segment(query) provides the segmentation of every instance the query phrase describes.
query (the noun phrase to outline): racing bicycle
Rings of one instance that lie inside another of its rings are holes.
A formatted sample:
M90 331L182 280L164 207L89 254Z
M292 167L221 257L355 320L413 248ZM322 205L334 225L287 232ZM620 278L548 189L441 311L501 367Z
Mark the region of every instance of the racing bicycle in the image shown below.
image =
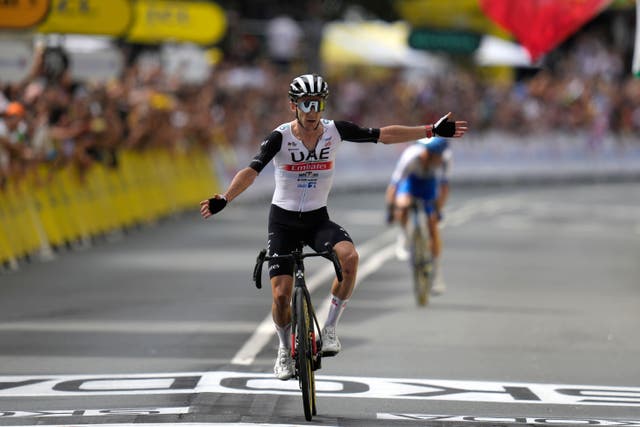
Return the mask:
M413 274L414 294L418 305L425 306L429 303L429 298L433 282L433 267L431 254L429 248L429 234L426 228L426 218L422 200L414 198L411 204L409 213L411 217L410 223L409 242L409 251L410 255L409 259Z
M302 395L304 413L306 421L311 421L313 415L317 415L315 379L314 372L321 368L322 348L322 339L320 329L305 280L303 259L308 257L321 256L332 261L338 281L342 281L342 270L336 254L328 242L324 251L313 253L302 253L302 246L289 254L268 256L266 249L261 250L257 258L253 274L253 279L257 288L261 288L262 269L264 261L277 260L289 260L293 262L294 287L291 305L292 314L291 345L292 357L295 362L295 376L298 380Z

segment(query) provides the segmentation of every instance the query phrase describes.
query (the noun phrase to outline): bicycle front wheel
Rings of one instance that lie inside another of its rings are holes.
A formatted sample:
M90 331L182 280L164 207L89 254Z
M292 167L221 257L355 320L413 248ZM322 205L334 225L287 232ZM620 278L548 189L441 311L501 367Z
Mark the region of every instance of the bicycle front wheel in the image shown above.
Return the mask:
M423 306L427 305L429 301L430 287L429 267L427 251L425 239L421 230L417 226L413 231L411 245L411 263L413 271L414 291L415 298L418 305Z
M303 407L306 421L311 421L312 417L316 412L315 397L315 382L312 361L312 320L307 299L303 291L298 291L295 296L296 312L296 341L297 345L296 358L296 362L298 369L299 384L302 392Z

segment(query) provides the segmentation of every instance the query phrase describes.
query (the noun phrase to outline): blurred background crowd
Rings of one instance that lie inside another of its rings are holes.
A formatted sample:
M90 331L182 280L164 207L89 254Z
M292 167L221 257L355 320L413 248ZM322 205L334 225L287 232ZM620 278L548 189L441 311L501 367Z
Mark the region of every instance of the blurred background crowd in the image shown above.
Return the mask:
M513 68L510 79L494 79L481 74L466 57L445 55L445 66L428 72L400 66L374 67L364 64L333 70L319 60L318 38L305 33L310 23L295 16L243 16L243 8L227 8L228 29L206 76L196 82L183 80L181 73L167 73L160 61L148 60L153 48L121 43L117 46L126 59L120 75L101 81L79 80L71 76L67 52L62 47L37 45L29 74L18 82L3 82L0 75L0 189L20 180L39 164L56 169L72 163L81 174L97 161L117 169L120 149L144 150L150 147L163 147L169 150L186 150L195 146L215 149L222 153L240 149L252 151L275 126L292 118L287 105L287 87L293 76L308 72L325 72L330 88L327 117L351 120L363 126L382 126L393 123L420 124L434 121L444 112L451 111L471 124L471 133L496 129L513 135L514 145L521 134L575 133L595 142L604 135L637 135L640 131L640 81L630 72L635 18L631 10L600 15L533 66Z

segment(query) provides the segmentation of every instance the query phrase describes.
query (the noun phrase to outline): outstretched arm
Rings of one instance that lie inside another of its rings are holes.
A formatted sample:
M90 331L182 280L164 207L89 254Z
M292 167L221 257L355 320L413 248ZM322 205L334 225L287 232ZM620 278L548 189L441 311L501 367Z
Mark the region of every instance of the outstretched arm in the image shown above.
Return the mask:
M417 140L426 137L426 131L425 126L413 126L392 125L380 128L380 135L378 141L384 144L389 144L400 143ZM426 125L430 127L432 125Z
M236 174L223 196L230 202L247 189L255 180L258 175L257 171L250 167L245 167Z
M273 131L261 144L258 154L254 157L249 166L237 172L224 194L217 194L210 199L204 200L200 202L200 213L205 219L221 211L225 206L249 187L255 180L258 175L281 148L282 136L281 132Z
M229 202L230 202L248 188L255 180L258 175L257 171L250 167L247 167L237 172L226 191L222 194L217 194L211 198L217 201L213 203L222 207L216 212L212 212L210 208L210 199L207 199L200 202L200 210L201 216L206 219L218 212Z
M386 144L402 143L436 135L447 137L462 137L468 128L466 121L450 121L451 111L444 116L436 123L422 126L414 126L392 125L380 128L379 142Z

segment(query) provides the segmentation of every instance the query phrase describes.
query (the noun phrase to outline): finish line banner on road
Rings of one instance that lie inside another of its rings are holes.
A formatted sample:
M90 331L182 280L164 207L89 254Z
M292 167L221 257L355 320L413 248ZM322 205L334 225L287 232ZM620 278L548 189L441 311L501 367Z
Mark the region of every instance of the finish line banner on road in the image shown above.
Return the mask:
M320 376L316 376L317 394L322 397L332 397L427 400L573 405L640 406L640 387L624 387L476 381ZM284 382L274 378L272 374L229 372L211 372L164 374L44 376L0 376L0 397L125 395L207 393L269 394L296 395L300 393L297 381Z
M377 413L377 419L382 420L426 421L444 423L452 423L461 424L466 423L488 425L506 425L510 426L519 425L541 425L570 426L575 425L582 426L586 425L593 426L615 426L640 427L640 420L627 420L584 418L548 417L494 416L452 415L418 414L386 413Z

